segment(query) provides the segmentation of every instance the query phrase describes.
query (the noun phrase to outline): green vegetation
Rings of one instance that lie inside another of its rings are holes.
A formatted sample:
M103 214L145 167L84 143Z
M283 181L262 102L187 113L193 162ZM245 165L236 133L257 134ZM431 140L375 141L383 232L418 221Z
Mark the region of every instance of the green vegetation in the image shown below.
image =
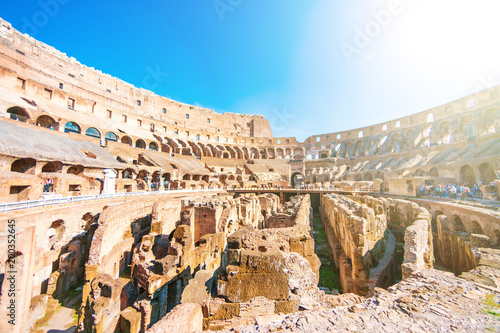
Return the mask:
M331 290L334 289L341 290L340 279L338 272L333 263L333 256L328 240L323 223L319 217L314 217L313 221L314 237L316 252L321 262L319 282L319 287L323 287L327 288Z
M320 269L320 281L319 286L321 287L325 287L331 290L334 289L340 290L341 289L340 280L339 274L338 274L333 266L328 266L322 265Z
M485 304L485 308L482 310L486 313L491 314L497 317L500 317L500 304L495 301L495 295L489 293L483 301L484 306Z

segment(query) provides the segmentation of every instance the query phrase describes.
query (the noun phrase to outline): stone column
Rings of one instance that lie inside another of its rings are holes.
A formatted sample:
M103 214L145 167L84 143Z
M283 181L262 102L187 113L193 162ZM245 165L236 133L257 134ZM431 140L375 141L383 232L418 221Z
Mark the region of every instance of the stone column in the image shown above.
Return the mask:
M104 175L103 188L101 194L114 194L115 192L115 179L117 174L115 170L111 169L106 169L103 171Z

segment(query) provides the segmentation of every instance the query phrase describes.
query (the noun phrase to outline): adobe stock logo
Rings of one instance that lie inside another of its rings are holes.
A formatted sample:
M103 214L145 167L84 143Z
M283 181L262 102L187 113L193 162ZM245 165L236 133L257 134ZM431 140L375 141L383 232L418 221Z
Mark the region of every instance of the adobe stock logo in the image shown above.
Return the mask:
M214 0L213 2L213 6L220 20L223 21L225 15L227 11L231 12L244 1L242 0Z
M276 131L276 132L280 132L284 131L287 127L289 127L292 122L296 117L296 115L287 111L287 107L283 107L282 110L275 108L272 109L272 115L268 118L272 129ZM270 135L268 136L273 136L269 133Z
M490 88L499 84L499 82L495 80L494 76L491 72L486 76L479 76L478 79L478 83L480 83L476 86L475 93L477 93L483 90Z
M376 37L377 37L382 33L383 29L390 25L394 16L400 14L403 9L400 0L390 0L387 6L387 9L383 9L378 11L372 11L371 16L373 19L369 21L362 27L356 26L354 29L355 34L352 43L343 42L340 44L340 48L347 62L350 63L354 55L360 54L362 50L368 47Z
M159 87L159 85L163 82L165 78L169 76L169 72L168 72L161 70L160 66L158 63L155 68L152 68L152 67L148 65L145 69L148 74L144 75L142 83L143 83L143 88L151 91Z
M21 32L26 33L32 37L36 35L39 31L39 29L45 27L49 23L50 19L55 17L59 12L61 5L69 4L70 0L41 0L37 2L41 9L33 14L33 16L30 21L26 16L22 17L22 23Z

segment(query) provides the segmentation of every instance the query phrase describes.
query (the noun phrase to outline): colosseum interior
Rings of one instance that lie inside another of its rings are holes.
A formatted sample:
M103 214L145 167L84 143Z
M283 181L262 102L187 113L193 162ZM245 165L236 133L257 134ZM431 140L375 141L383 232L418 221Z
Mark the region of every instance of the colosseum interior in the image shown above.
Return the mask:
M0 19L0 306L0 332L196 332L204 330L227 332L326 332L330 331L417 332L452 331L461 332L500 331L500 201L500 85L435 108L368 127L311 136L302 143L291 137L273 137L269 122L261 116L217 112L165 98L88 67L45 44L15 30L8 22Z

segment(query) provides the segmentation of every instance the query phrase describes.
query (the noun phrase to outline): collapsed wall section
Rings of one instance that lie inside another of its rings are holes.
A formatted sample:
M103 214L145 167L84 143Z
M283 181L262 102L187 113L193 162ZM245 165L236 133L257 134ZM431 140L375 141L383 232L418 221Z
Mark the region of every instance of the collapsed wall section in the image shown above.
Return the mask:
M388 221L391 227L400 229L404 231L404 260L401 266L403 280L414 273L426 268L433 268L434 264L434 254L431 221L431 215L426 209L413 202L400 199L394 199L388 198L385 202L388 215Z
M241 229L229 236L227 252L228 266L219 275L217 295L225 300L216 305L217 310L212 313L209 319L211 329L219 328L230 322L241 320L243 324L247 319L269 314L294 312L300 309L313 309L324 305L325 293L317 287L319 274L320 260L314 252L314 242L311 227L312 212L309 195L294 197L265 219L264 224L270 228L257 230L251 227L246 227Z
M139 202L131 204L122 203L108 206L101 215L95 237L92 243L90 257L86 270L85 283L79 321L81 329L87 332L106 332L120 329L125 332L144 332L160 320L176 306L182 303L197 303L202 308L204 317L208 312L211 292L215 287L215 273L225 262L226 241L228 234L233 233L243 226L255 228L263 224L263 217L260 203L263 198L250 194L236 199L228 195L188 200L175 199L161 200L145 205ZM275 207L280 200L277 196L267 196L268 206ZM130 268L130 274L121 274L126 271Z

